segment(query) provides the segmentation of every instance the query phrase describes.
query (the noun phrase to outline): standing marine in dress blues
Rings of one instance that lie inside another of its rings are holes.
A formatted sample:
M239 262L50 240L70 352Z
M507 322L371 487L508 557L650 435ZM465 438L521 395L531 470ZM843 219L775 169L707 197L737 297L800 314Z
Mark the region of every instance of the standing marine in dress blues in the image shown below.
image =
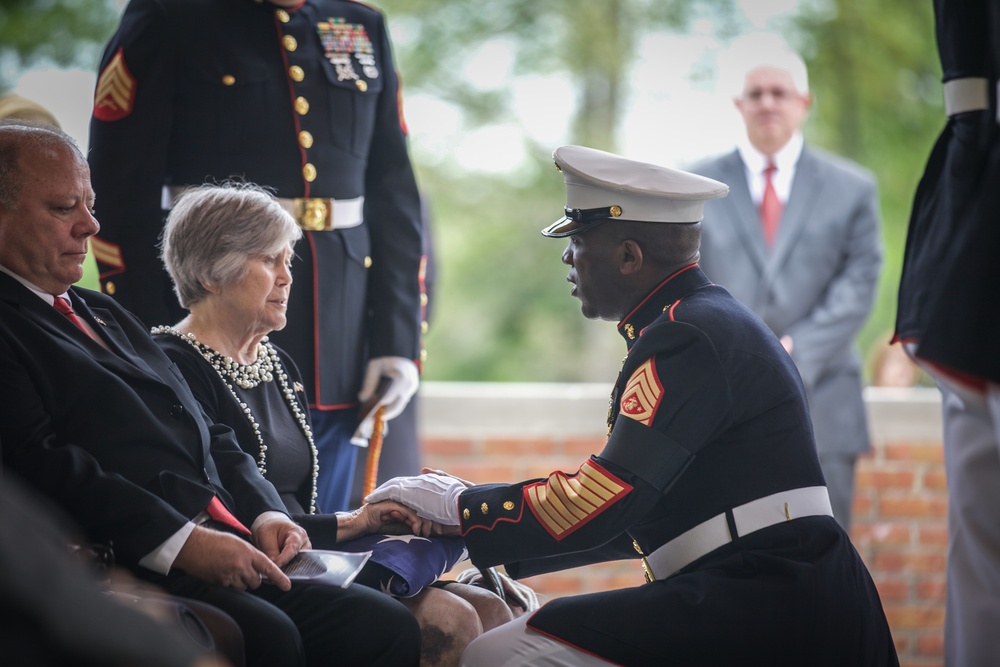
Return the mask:
M119 28L106 47L98 80L90 136L90 161L103 230L91 243L100 271L102 289L151 326L176 322L183 316L157 253L165 213L178 193L193 185L236 178L271 188L304 229L304 239L293 265L296 289L288 305L288 327L273 340L291 355L304 375L320 459L319 508L324 511L347 509L357 449L348 443L358 429L357 406L374 391L383 374L397 380L383 400L389 420L403 409L417 386L423 304L420 205L400 109L400 91L384 16L366 5L345 0L212 0L132 0L124 11Z

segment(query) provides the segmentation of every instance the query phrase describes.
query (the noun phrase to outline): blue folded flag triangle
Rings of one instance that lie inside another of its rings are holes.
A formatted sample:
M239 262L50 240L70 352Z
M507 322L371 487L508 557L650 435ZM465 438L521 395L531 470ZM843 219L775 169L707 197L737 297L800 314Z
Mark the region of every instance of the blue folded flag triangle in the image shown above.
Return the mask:
M338 550L351 552L372 551L372 555L355 582L380 590L396 597L411 597L449 571L459 562L468 558L463 539L456 537L433 537L427 538L411 535L382 535L378 533L335 545Z

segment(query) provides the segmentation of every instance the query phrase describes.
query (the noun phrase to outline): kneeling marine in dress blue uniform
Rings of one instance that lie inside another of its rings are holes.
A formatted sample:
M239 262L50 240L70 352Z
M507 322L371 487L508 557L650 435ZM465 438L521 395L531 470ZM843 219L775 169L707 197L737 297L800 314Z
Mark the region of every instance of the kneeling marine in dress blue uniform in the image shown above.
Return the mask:
M709 282L697 264L704 201L727 195L728 186L707 178L577 146L563 146L553 153L568 190L565 216L542 233L570 239L562 258L585 316L615 321L629 351L613 390L607 445L572 473L555 471L545 479L467 487L450 477L429 475L390 480L368 499L394 498L444 525L458 526L476 566L505 565L516 578L614 559L639 558L646 575L636 587L551 600L523 623L512 622L478 638L465 653L468 664L500 664L516 655L519 664L535 664L542 652L563 651L566 664L679 665L898 665L892 639L875 586L848 536L834 519L817 456L803 387L792 361L770 329L724 289Z

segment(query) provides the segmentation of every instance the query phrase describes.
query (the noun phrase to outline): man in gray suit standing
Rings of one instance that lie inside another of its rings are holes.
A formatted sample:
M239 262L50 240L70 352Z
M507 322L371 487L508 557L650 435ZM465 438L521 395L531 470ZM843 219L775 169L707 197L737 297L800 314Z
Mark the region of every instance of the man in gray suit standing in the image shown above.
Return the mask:
M745 123L746 137L733 152L698 164L691 170L730 185L730 197L706 203L700 262L707 276L751 308L776 334L796 364L806 387L821 466L829 488L835 517L846 530L850 526L856 458L870 448L861 384L861 364L853 340L871 310L882 260L877 191L872 175L850 161L806 147L800 130L811 106L806 66L800 57L783 45L758 42L744 44L729 53L741 87L734 102Z

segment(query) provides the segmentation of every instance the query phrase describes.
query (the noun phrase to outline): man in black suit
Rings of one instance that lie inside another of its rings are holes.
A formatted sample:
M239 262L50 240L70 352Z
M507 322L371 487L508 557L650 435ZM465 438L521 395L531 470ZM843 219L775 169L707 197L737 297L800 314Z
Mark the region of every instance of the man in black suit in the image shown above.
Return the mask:
M159 596L135 597L129 582L106 587L98 580L101 571L85 558L74 557L66 547L73 542L75 532L52 507L23 487L13 475L5 475L0 486L0 559L4 564L0 572L0 638L5 664L39 667L83 667L96 664L118 667L141 665L149 667L238 667L243 664L242 643L230 662L215 659L213 637L185 602Z
M210 423L175 367L154 343L141 323L107 296L70 286L80 278L88 240L100 227L91 212L94 200L86 161L69 137L55 129L9 123L0 125L0 378L0 437L4 441L3 463L68 512L94 541L111 542L120 563L172 593L208 602L231 614L244 631L248 661L259 665L378 664L417 664L420 634L414 618L395 600L363 587L342 588L291 584L280 568L310 543L304 530L286 517L277 493L240 449L228 427Z

